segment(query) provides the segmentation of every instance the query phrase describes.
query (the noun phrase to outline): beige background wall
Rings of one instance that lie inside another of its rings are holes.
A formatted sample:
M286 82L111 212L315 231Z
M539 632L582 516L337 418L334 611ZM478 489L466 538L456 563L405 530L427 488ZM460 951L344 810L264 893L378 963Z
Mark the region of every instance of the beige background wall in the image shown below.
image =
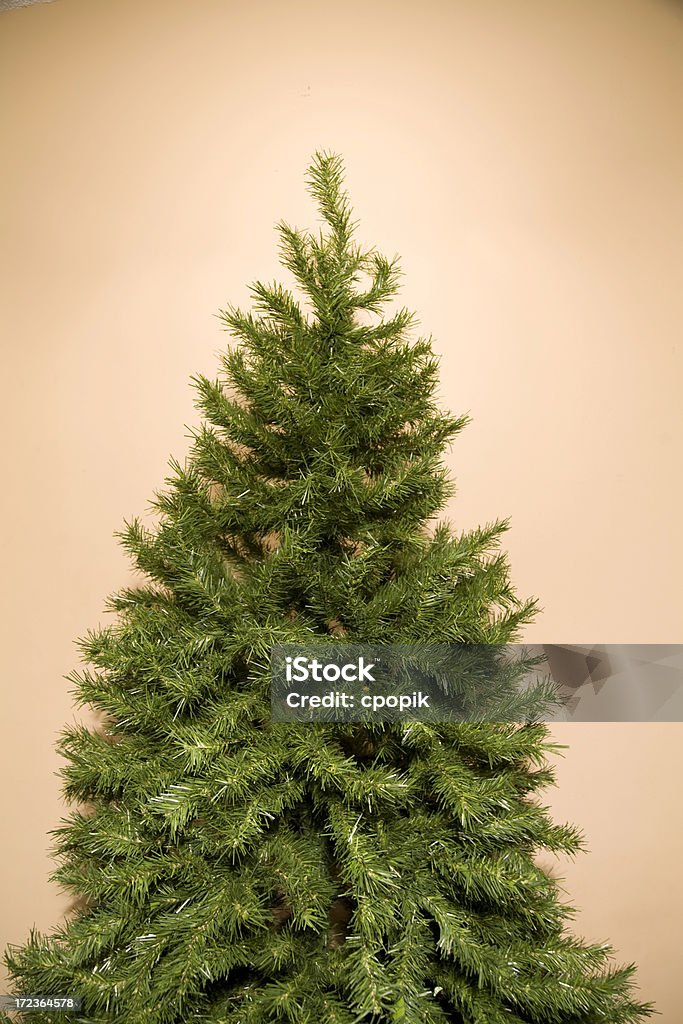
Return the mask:
M457 0L312 2L305 0L61 0L0 15L2 138L3 448L2 729L2 945L55 925L67 901L48 884L47 836L61 813L54 738L72 714L64 674L76 665L74 638L102 619L103 598L130 578L112 534L126 516L142 511L165 475L167 456L186 451L185 423L196 423L188 376L214 370L224 338L212 313L227 302L246 302L248 281L277 274L273 225L278 218L312 225L302 174L316 146L343 153L362 240L403 256L405 302L416 309L442 357L444 404L475 417L449 458L460 487L452 517L462 528L507 513L513 522L508 544L519 590L540 595L545 611L527 637L536 642L674 642L681 636L681 322L683 291L677 289L683 246L683 8L663 0ZM583 825L593 853L560 867L571 899L581 907L576 929L592 938L613 940L623 960L639 960L643 996L657 1000L665 1024L683 1019L680 970L683 726L566 725L555 732L572 747L558 767L560 788L548 795L557 815Z

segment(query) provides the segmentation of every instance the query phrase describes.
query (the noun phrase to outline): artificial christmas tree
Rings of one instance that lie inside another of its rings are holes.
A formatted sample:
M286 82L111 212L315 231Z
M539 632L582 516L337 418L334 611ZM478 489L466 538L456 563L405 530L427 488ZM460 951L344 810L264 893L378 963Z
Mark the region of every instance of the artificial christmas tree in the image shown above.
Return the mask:
M304 293L303 302L278 284L254 284L254 312L229 308L220 315L240 342L224 356L222 380L195 379L204 420L184 466L178 464L155 502L157 527L130 522L121 539L147 580L112 597L117 625L95 631L81 642L88 668L74 675L77 699L107 716L101 733L74 726L63 734L65 795L82 804L57 832L58 881L82 899L82 909L52 937L37 935L7 955L16 994L77 995L81 1009L32 1014L35 1021L250 1024L275 1021L311 1024L627 1024L651 1014L632 994L632 967L615 969L608 945L586 945L564 931L571 912L559 899L558 886L533 861L537 850L575 852L581 838L573 827L555 825L533 795L552 782L547 728L541 723L275 723L270 718L268 661L272 645L333 637L335 642L501 644L514 640L537 606L516 598L500 542L505 520L457 536L446 522L428 527L451 493L441 456L468 418L446 415L436 405L437 365L428 339L408 340L414 318L404 308L382 316L398 287L398 264L357 245L339 157L319 152L309 168L308 183L325 225L317 235L279 224L282 260Z

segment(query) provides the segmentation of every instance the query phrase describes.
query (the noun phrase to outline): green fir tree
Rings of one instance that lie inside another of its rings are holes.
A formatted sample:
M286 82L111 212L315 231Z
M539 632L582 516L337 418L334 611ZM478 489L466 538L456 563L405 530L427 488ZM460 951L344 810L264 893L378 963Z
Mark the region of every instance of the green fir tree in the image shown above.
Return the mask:
M507 521L460 533L435 519L452 493L443 452L469 419L441 412L437 402L438 366L428 338L413 338L415 318L392 304L400 278L397 262L358 245L339 156L321 152L311 162L306 181L324 224L317 233L278 224L282 264L293 274L300 296L279 284L254 283L252 312L230 307L219 315L238 341L223 357L220 379L194 378L203 419L184 465L174 461L166 488L155 496L156 527L132 521L120 535L143 580L109 599L117 624L91 632L80 642L86 667L72 676L78 701L104 715L101 731L72 726L63 733L65 795L77 806L56 832L57 880L78 898L80 908L51 937L36 933L6 954L14 994L79 995L81 1011L31 1013L26 1021L242 1024L628 1024L653 1012L633 995L633 966L617 968L608 944L588 944L566 931L573 910L561 902L558 885L535 862L538 851L574 853L582 844L576 828L554 824L536 794L554 781L545 753L553 746L542 722L273 723L270 716L269 657L272 644L314 641L502 644L516 640L537 604L516 598L500 543Z

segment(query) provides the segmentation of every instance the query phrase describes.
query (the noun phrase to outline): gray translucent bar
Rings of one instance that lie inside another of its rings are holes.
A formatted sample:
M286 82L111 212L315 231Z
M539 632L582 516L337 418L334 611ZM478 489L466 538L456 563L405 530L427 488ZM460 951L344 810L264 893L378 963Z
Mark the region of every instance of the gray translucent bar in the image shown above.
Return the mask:
M328 643L275 645L271 651L271 711L273 722L375 722L420 721L438 723L465 721L513 722L602 721L629 722L683 721L683 645L580 645L364 644L333 641Z
M20 996L10 995L0 995L0 1011L21 1013L40 1012L46 1013L78 1011L82 1009L82 998L74 995L24 995Z

